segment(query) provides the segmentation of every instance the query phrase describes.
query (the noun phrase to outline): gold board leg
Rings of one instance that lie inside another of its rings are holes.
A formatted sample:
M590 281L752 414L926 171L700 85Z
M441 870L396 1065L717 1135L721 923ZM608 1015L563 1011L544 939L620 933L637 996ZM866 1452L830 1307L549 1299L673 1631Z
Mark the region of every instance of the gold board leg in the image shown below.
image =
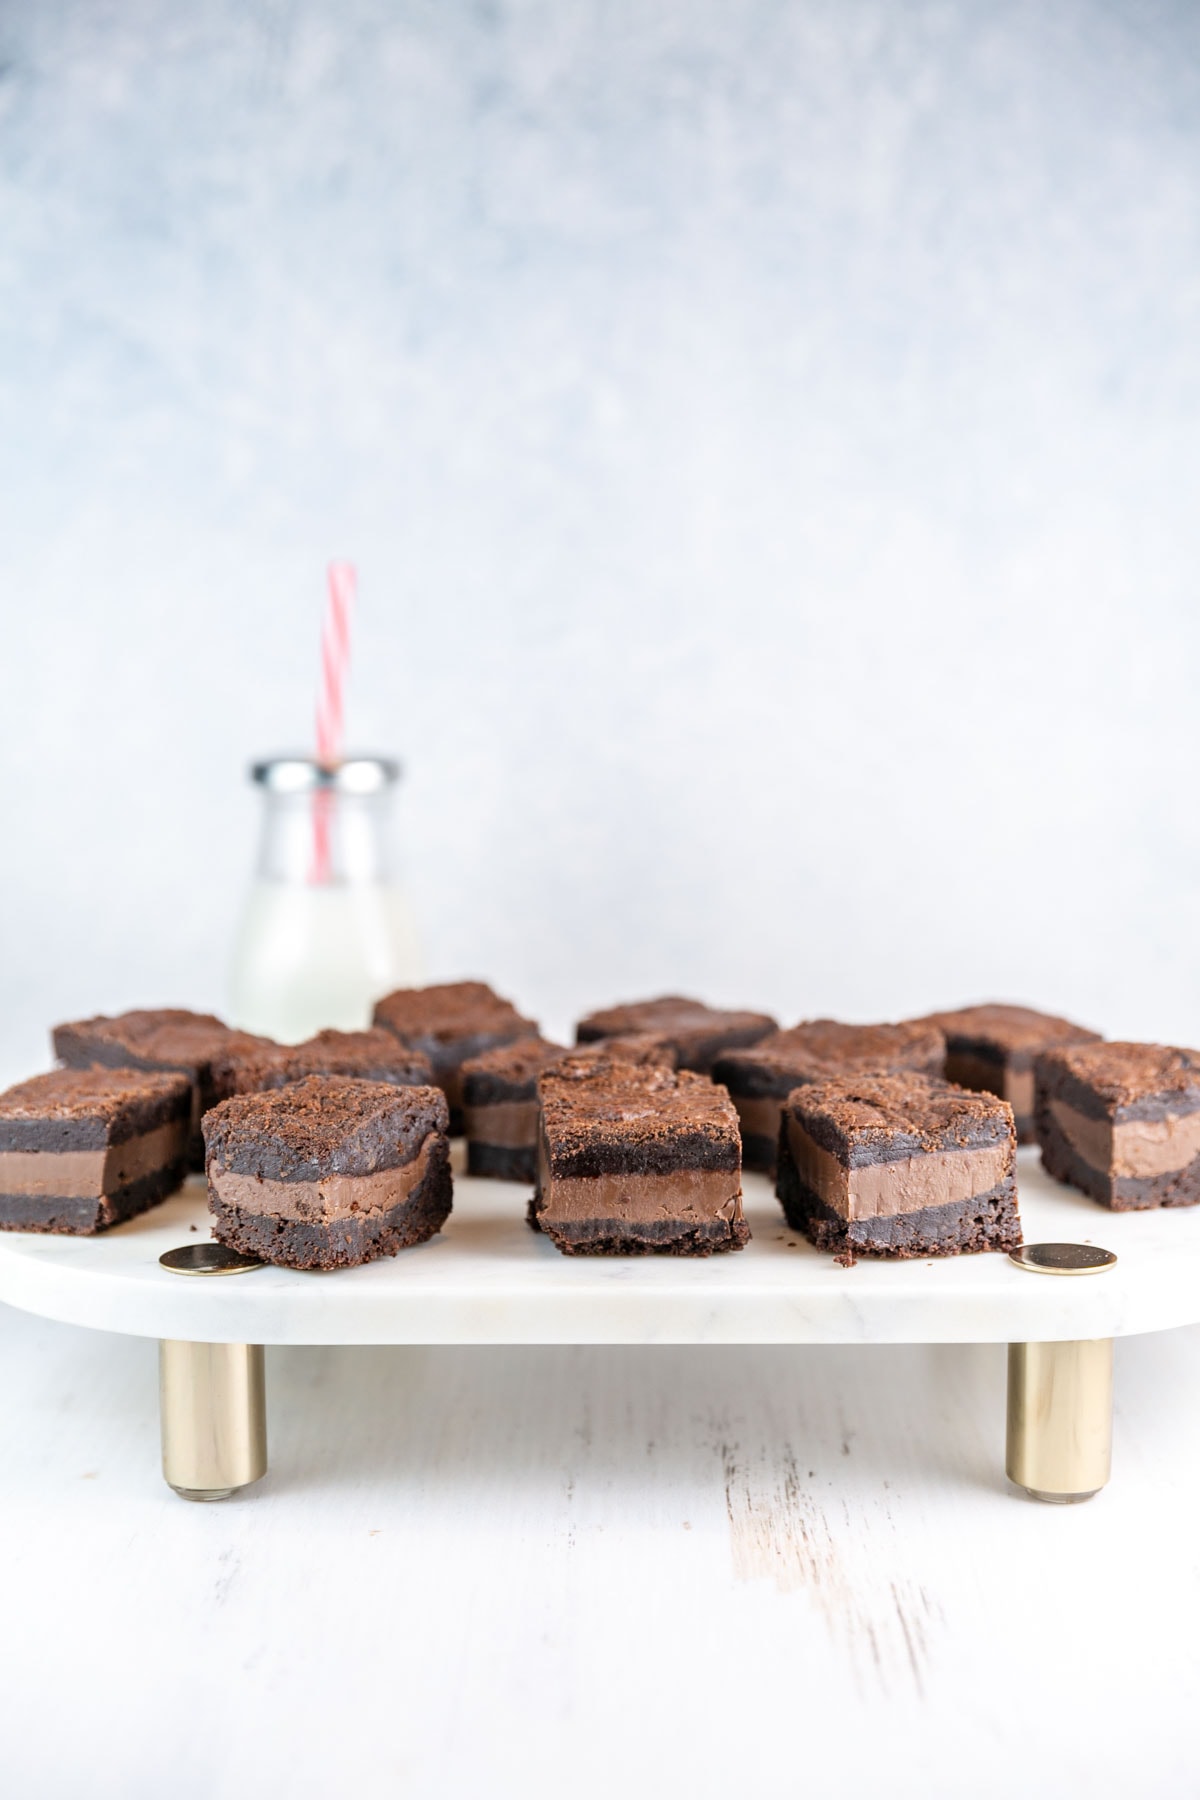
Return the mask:
M167 1483L182 1497L193 1500L221 1500L262 1477L267 1469L264 1357L262 1345L196 1343L173 1340L160 1341L160 1404L163 1472Z
M1015 1343L1008 1348L1007 1433L1006 1471L1010 1479L1039 1500L1065 1505L1089 1499L1109 1482L1111 1464L1113 1369L1112 1339L1078 1341Z

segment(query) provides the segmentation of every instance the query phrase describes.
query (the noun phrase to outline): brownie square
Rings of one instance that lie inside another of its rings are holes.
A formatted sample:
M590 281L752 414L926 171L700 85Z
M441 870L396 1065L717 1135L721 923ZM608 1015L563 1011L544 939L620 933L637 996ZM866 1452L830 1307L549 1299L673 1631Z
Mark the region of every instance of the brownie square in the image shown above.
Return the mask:
M425 1053L431 1060L434 1082L445 1092L450 1108L451 1135L463 1134L461 1069L463 1062L507 1043L538 1036L537 1023L524 1017L485 982L469 981L394 991L375 1005L374 1023L391 1031L407 1045Z
M585 1055L566 1058L540 1077L541 1128L536 1188L528 1218L566 1254L707 1254L741 1248L751 1235L742 1215L739 1138L736 1113L724 1092L697 1073Z
M784 1100L795 1087L815 1080L908 1070L940 1077L945 1055L945 1040L939 1028L925 1023L851 1025L823 1018L766 1036L749 1048L724 1052L713 1064L713 1079L726 1087L740 1116L744 1167L774 1174Z
M679 1068L709 1074L715 1057L723 1050L754 1043L777 1028L777 1021L768 1015L749 1011L715 1009L699 1001L679 996L667 996L620 1005L593 1013L577 1022L576 1038L580 1045L619 1036L652 1032L667 1038L675 1048Z
M276 1089L231 1097L204 1115L209 1199L217 1240L261 1259L300 1269L330 1269L357 1265L426 1240L440 1229L452 1207L447 1104L440 1090L313 1076Z
M911 1258L1015 1248L1021 1241L1015 1174L1016 1139L1010 1106L990 1093L972 1092L914 1072L812 1082L796 1089L784 1105L778 1157L777 1193L789 1223L818 1247L852 1261L856 1254Z
M531 1183L536 1175L539 1106L536 1088L541 1072L568 1053L565 1047L538 1039L525 1039L467 1060L461 1070L464 1128L467 1145L468 1174Z
M1056 1016L1025 1007L997 1002L931 1014L925 1022L939 1027L946 1037L945 1079L969 1089L996 1093L1013 1107L1019 1143L1032 1143L1035 1139L1034 1061L1042 1051L1068 1044L1100 1041L1100 1035Z
M461 1071L468 1174L531 1183L536 1179L539 1109L537 1085L541 1073L565 1057L605 1055L628 1064L674 1068L675 1048L659 1034L644 1033L608 1040L576 1052L538 1039L519 1041L465 1062Z
M189 1166L198 1170L204 1167L204 1148L199 1119L217 1097L212 1088L212 1066L214 1059L240 1048L250 1048L270 1043L249 1033L235 1031L213 1015L199 1014L183 1009L134 1010L118 1016L100 1016L55 1026L52 1036L55 1054L66 1067L80 1068L96 1066L171 1071L187 1075L193 1086L193 1106L189 1145Z
M147 1210L179 1187L186 1171L193 1088L185 1075L98 1069L59 1070L29 1079L0 1094L0 1229L91 1235Z
M432 1063L423 1052L409 1048L392 1033L378 1027L356 1032L327 1029L296 1045L260 1043L215 1059L212 1065L212 1088L216 1099L279 1087L313 1074L410 1086L433 1085Z
M1190 1205L1200 1202L1200 1051L1144 1043L1100 1042L1045 1051L1035 1063L1037 1133L1044 1167L1055 1179L1071 1184L1114 1211Z

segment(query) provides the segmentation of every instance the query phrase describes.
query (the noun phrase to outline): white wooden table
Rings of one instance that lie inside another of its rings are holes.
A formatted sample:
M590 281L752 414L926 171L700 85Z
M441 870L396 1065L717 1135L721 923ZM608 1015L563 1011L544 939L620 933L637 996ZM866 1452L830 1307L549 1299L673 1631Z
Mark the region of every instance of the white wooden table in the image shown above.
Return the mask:
M1200 1330L1129 1339L1117 1344L1115 1480L1091 1505L1064 1511L1015 1498L1001 1471L1004 1356L999 1346L269 1348L273 1467L247 1501L185 1507L157 1480L156 1353L152 1341L62 1326L0 1306L0 1485L5 1533L0 1673L0 1768L5 1793L40 1800L234 1800L286 1794L300 1800L611 1800L611 1795L840 1800L1193 1799L1200 1787L1194 1699L1200 1677L1200 1572L1195 1519L1200 1467Z

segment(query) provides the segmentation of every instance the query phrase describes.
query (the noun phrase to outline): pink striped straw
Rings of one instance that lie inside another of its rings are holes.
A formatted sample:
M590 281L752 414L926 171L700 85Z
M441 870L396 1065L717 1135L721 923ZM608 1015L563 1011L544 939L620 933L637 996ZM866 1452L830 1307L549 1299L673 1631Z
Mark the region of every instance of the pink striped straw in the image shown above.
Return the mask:
M345 681L349 658L350 616L358 582L353 564L335 562L328 567L328 600L322 629L320 682L316 713L316 754L318 763L325 769L334 769L342 755ZM328 882L331 874L331 825L332 793L321 787L314 792L313 819L313 858L310 880L315 883Z

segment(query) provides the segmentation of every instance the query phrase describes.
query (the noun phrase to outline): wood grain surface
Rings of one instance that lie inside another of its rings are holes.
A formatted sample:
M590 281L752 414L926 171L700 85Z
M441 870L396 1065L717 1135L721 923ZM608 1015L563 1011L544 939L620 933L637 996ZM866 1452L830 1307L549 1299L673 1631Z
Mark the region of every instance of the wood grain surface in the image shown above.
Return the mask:
M158 1477L155 1345L48 1323L0 1307L6 1544L0 1670L5 1791L26 1795L153 1796L440 1796L763 1795L1194 1795L1200 1780L1190 1708L1200 1664L1193 1621L1200 1590L1193 1518L1200 1432L1189 1398L1200 1376L1200 1329L1119 1344L1114 1484L1088 1507L1056 1510L1020 1498L1002 1477L1003 1352L995 1347L806 1348L280 1349L268 1353L272 1472L244 1498L207 1508L177 1501Z

